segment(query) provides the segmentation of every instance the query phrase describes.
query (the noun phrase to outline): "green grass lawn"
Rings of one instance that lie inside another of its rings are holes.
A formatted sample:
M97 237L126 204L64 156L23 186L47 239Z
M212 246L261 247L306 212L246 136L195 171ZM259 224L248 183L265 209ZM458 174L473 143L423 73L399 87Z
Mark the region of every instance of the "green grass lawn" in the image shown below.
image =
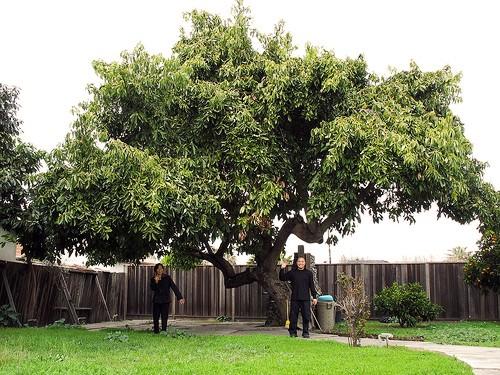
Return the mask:
M471 368L453 358L434 353L411 350L399 347L380 348L374 347L352 348L334 341L317 341L264 335L242 336L172 336L153 335L148 332L122 331L118 333L111 331L87 331L83 329L45 328L26 328L22 329L0 329L0 374L209 374L357 374L472 374Z
M443 344L469 345L477 346L500 347L500 322L475 322L471 321L455 322L442 322L422 323L413 328L402 328L397 324L387 324L374 321L368 321L365 332L370 335L376 335L384 332L393 334L395 338L406 339L414 339L422 336L424 340ZM335 330L338 333L346 333L346 327L344 323L336 325Z

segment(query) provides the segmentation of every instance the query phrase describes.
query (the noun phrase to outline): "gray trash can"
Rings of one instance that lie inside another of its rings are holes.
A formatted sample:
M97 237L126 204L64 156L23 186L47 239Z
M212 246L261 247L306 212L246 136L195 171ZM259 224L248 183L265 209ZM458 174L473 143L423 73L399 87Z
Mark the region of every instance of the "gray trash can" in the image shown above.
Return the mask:
M323 333L332 333L334 327L335 321L335 303L332 297L332 301L328 300L330 298L320 298L325 296L321 296L318 300L317 307L318 323L319 321L320 328Z

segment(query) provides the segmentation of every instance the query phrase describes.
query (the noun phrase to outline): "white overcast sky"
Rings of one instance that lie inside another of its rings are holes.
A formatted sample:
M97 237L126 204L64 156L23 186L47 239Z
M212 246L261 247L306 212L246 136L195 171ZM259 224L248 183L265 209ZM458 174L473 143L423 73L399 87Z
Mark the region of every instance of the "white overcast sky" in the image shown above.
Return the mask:
M498 69L500 54L500 2L494 1L269 1L245 1L251 9L255 26L262 31L271 31L274 24L282 18L299 48L308 42L334 51L340 57L364 55L371 71L385 75L390 67L405 69L413 59L425 70L437 69L449 64L455 72L462 72L463 102L453 107L465 124L465 133L473 144L475 157L490 164L484 177L500 190L500 126L498 116L500 104L500 76ZM90 64L93 59L117 60L121 51L131 49L141 41L150 52L168 54L183 24L182 13L199 7L228 17L233 2L229 0L205 1L94 1L41 1L5 0L0 3L0 82L21 88L19 117L23 120L24 139L45 150L50 150L62 141L72 122L71 108L86 98L86 84L97 81ZM436 220L434 212L417 215L416 225L396 224L388 221L374 226L367 217L353 236L341 240L331 253L334 261L342 255L367 259L410 260L416 257L441 260L453 246L465 246L473 250L479 237L474 224L462 226L445 219ZM316 255L317 261L322 262L327 259L326 245L306 245L306 249ZM287 252L292 253L299 242L292 237L287 244Z

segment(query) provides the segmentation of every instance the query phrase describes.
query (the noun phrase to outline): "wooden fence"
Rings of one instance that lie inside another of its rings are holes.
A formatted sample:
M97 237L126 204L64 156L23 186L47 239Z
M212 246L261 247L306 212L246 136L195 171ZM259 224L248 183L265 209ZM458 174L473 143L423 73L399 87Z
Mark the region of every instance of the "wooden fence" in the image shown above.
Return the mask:
M491 293L485 294L478 289L467 285L464 281L464 263L383 263L381 264L347 264L317 265L319 283L323 292L338 296L340 295L340 291L335 281L339 272L362 278L365 283L365 290L370 300L386 286L390 286L393 282L406 283L417 282L421 284L432 301L442 306L445 310L438 318L448 320L500 320L500 294ZM372 306L372 317L378 317Z
M117 313L118 317L123 315L123 295L124 273L97 272L50 266L38 265L30 266L24 263L10 262L4 262L0 271L5 272L17 312L21 313L21 322L26 323L30 320L35 319L38 325L45 325L51 323L60 318L65 318L68 323L72 322L61 284L61 271L65 280L68 292L79 317L85 317L87 322L96 322L110 320L97 285L98 279L111 317ZM5 283L0 278L0 305L9 304L9 300Z
M125 273L98 272L37 265L29 266L23 263L3 262L2 266L9 283L15 305L23 323L35 318L40 326L51 323L61 317L68 319L67 303L61 286L60 273L62 269L69 295L79 316L86 316L88 322L104 321L109 319L97 285L98 279L111 316L116 315L120 318L144 318L152 315L152 296L149 285L153 272L153 265L128 266ZM323 292L339 297L340 293L335 281L340 271L364 279L367 294L371 300L375 294L396 281L400 283L420 282L432 301L441 305L445 309L440 319L500 320L500 295L492 293L486 295L464 283L463 263L407 263L359 264L349 264L317 265L319 283ZM223 315L237 319L265 319L268 297L257 283L234 289L225 289L221 272L210 266L200 266L190 271L168 270L188 302L184 305L172 303L171 314L182 317L215 317ZM4 283L0 281L0 305L8 304L9 300ZM236 272L243 271L247 266L236 266ZM372 306L372 317L378 317Z
M171 313L176 316L196 318L225 316L240 319L256 319L265 317L268 300L261 287L257 284L246 285L235 289L225 289L222 273L216 268L211 266L200 266L190 271L174 270L167 270L188 302L184 306L174 302L171 307ZM129 266L127 273L127 317L135 317L152 316L152 293L150 289L150 281L153 274L153 266L141 265L137 266ZM236 266L236 272L244 271L247 266Z
M440 319L453 320L500 320L500 295L495 293L483 294L479 289L464 284L464 263L405 263L357 264L317 264L319 284L324 294L330 294L339 297L340 291L336 283L337 275L341 272L362 278L365 283L365 289L370 300L385 287L395 282L403 283L418 282L422 285L430 299L444 308L444 312L440 315ZM200 266L191 271L168 271L188 301L184 306L174 303L171 312L178 316L201 317L233 316L238 319L265 318L267 303L267 297L256 283L232 290L225 290L221 273L216 268L209 266ZM151 316L151 293L149 283L153 273L152 266L128 266L128 283L127 316ZM237 266L237 271L243 271L247 266ZM372 318L379 317L372 307Z

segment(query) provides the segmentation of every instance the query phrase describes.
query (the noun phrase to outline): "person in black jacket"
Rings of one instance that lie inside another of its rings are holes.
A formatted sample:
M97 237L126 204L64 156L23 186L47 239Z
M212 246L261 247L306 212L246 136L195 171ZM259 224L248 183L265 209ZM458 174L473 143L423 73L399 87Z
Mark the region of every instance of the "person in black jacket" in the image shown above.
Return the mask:
M185 301L180 291L170 276L166 274L162 264L159 263L154 266L154 277L151 278L151 283L150 285L153 292L153 313L154 333L159 333L159 319L161 314L162 327L161 331L166 331L167 328L168 314L170 303L170 290L171 288L180 304L184 304Z
M311 293L313 298L312 302L315 306L317 302L317 293L314 285L312 272L305 268L305 257L298 257L296 263L297 267L288 272L284 271L287 265L287 261L282 261L279 277L281 281L290 281L292 285L292 290L290 308L290 322L289 331L290 337L297 337L297 323L299 310L301 312L303 319L303 329L302 336L305 338L309 338L309 324L311 316Z

